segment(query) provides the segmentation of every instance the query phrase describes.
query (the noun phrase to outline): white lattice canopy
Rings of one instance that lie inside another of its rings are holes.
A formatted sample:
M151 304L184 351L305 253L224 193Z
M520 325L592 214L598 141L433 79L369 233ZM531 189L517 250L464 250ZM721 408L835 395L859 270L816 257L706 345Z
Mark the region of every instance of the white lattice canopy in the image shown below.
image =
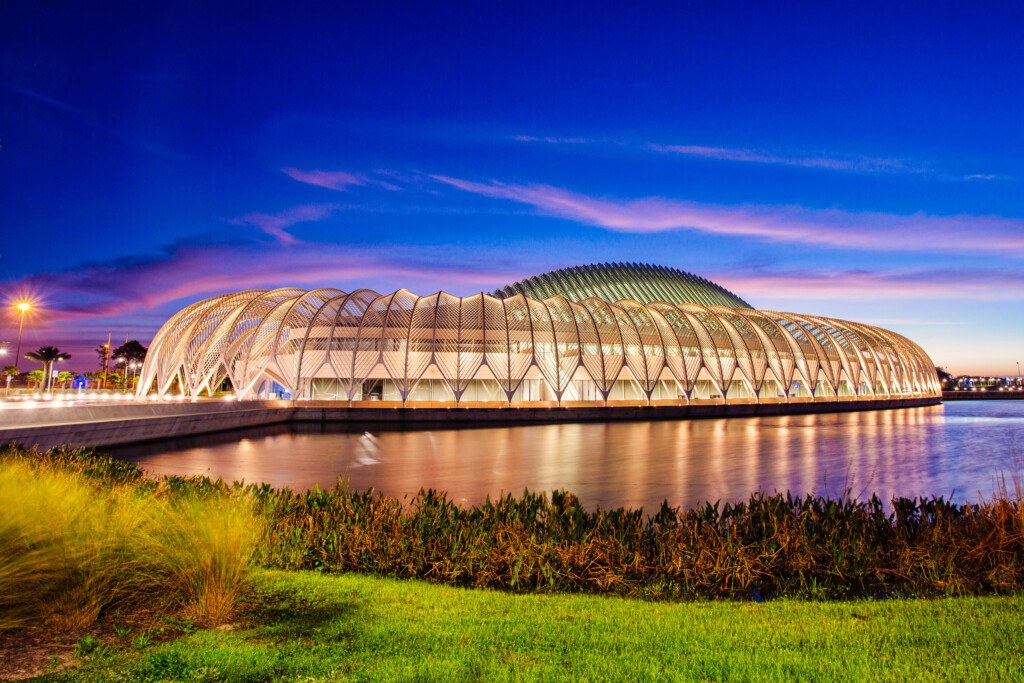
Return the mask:
M427 402L532 404L536 402L771 402L917 398L941 395L934 364L914 342L883 328L825 317L677 301L604 300L593 295L574 302L559 294L542 299L504 292L505 299L483 293L461 298L442 292L421 297L406 290L383 295L367 289L345 292L329 288L310 290L288 288L224 294L198 302L175 314L153 338L138 386L138 394L171 392L194 396L213 393L227 378L239 398L274 396L347 401L381 400L415 404Z

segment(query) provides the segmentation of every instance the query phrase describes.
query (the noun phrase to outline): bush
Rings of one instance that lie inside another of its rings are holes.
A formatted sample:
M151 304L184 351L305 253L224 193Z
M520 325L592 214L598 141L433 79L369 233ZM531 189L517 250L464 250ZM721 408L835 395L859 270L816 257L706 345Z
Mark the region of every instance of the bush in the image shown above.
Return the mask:
M653 598L736 597L764 599L782 595L814 598L904 595L947 595L997 593L1024 590L1024 497L1019 487L974 504L957 504L941 498L894 499L887 507L876 497L866 500L757 493L738 504L708 504L685 510L664 505L651 517L639 509L588 510L572 493L506 495L473 507L461 507L442 492L422 491L411 500L337 488L303 492L196 477L145 478L138 466L78 451L58 450L42 454L9 449L0 460L75 475L117 498L124 488L145 501L147 540L130 542L124 552L114 540L103 546L123 565L151 555L159 567L142 571L152 585L174 585L196 614L221 614L235 595L246 560L269 568L350 571L512 591L573 591L615 593ZM66 523L70 534L100 533ZM127 531L135 517L117 521ZM124 590L109 580L104 591ZM259 536L254 548L247 539L249 532ZM44 537L44 531L33 531L27 538ZM145 556L134 550L149 546Z

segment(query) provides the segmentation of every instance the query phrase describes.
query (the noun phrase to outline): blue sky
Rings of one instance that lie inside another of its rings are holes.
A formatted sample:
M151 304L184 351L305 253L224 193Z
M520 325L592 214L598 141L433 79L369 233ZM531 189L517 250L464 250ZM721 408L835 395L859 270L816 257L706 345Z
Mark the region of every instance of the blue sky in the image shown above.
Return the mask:
M76 355L71 364L87 370L107 332L148 342L163 320L187 303L225 290L292 285L469 294L552 269L600 261L652 262L694 272L720 283L760 308L818 314L879 324L911 337L950 371L1013 374L1024 353L1024 61L1017 31L1024 21L1021 3L840 5L652 4L631 9L522 3L346 3L316 10L287 4L84 4L59 1L6 3L0 14L0 287L9 302L29 294L40 304L26 322L24 347L55 343ZM8 305L0 327L0 340L15 341L18 320Z

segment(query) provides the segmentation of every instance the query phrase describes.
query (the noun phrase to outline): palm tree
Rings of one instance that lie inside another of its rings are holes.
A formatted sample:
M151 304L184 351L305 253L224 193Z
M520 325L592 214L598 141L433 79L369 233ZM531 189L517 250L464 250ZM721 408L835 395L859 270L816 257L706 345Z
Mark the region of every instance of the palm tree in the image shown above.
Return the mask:
M6 394L10 395L9 394L10 386L12 378L20 374L17 367L14 365L6 365L0 373L1 374L6 377Z
M49 346L44 346L33 352L28 352L24 358L43 363L44 367L43 385L49 386L51 375L51 370L53 363L71 358L70 354L60 352L57 347Z

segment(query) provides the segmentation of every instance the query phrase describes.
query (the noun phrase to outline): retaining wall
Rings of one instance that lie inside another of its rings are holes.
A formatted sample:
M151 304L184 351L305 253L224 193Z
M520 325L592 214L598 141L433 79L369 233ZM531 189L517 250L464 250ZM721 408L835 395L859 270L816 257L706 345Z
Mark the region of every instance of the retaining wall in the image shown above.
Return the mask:
M254 401L248 402L207 401L174 403L96 403L61 407L45 404L30 406L8 403L0 411L0 443L14 443L46 449L63 444L75 446L108 446L150 441L286 422L291 418L293 409L290 401Z
M1024 392L1018 391L1008 391L991 390L987 391L943 391L942 396L943 400L955 401L968 400L1024 400Z
M75 446L114 446L289 422L315 423L386 424L411 427L475 425L667 420L861 411L912 407L939 404L938 397L900 400L873 400L790 403L603 406L571 407L480 407L464 408L442 407L352 407L332 402L302 402L295 406L289 401L208 401L176 403L155 403L93 404L58 407L50 405L29 406L6 404L0 409L0 443L15 443L44 449L63 444Z

